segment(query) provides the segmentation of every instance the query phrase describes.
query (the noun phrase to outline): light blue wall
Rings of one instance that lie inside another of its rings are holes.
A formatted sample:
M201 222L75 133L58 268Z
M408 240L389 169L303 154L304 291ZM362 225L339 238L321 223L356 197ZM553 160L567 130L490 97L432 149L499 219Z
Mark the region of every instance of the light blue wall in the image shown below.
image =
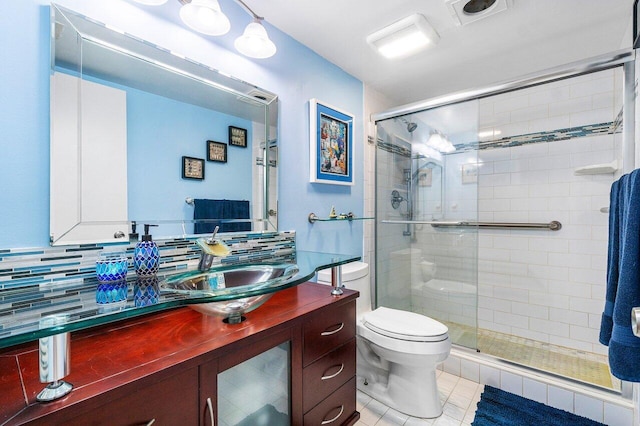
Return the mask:
M232 0L220 0L221 6L232 22L232 31L221 38L202 37L187 30L182 26L148 14L146 8L121 0L102 1L58 0L60 4L264 88L279 95L279 229L296 231L299 249L354 254L362 254L362 222L308 224L307 217L311 211L325 217L333 204L339 212L353 212L361 216L363 209L363 83L335 66L283 33L268 25L267 31L279 50L274 57L264 60L252 60L235 53L231 44L250 21L250 17ZM0 50L1 68L0 114L3 136L0 146L0 183L2 190L0 201L0 248L40 246L48 245L49 199L48 141L49 135L48 107L49 97L48 71L49 65L48 6L43 0L22 0L0 4L0 39L7 41ZM309 101L313 97L354 115L354 173L356 185L349 187L309 183Z
M246 148L227 146L227 163L206 161L206 141L210 140L227 143L229 125L247 129L249 142L251 138L251 122L204 108L187 104L137 90L127 89L127 116L136 118L127 120L128 152L128 218L140 221L151 219L193 219L193 207L185 203L185 197L200 198L248 200L252 199L251 145ZM181 161L182 155L205 159L205 181L181 179Z

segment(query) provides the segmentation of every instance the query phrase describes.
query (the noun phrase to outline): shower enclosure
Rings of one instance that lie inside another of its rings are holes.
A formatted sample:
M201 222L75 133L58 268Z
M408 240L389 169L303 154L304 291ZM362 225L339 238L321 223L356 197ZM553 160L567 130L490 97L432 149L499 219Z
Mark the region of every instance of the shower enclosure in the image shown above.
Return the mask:
M605 347L598 343L600 317L604 304L606 278L609 185L624 172L622 130L624 74L622 65L629 59L618 57L604 65L577 68L465 95L446 97L377 116L376 169L376 305L418 312L447 324L452 343L511 362L618 392L621 384L609 372Z

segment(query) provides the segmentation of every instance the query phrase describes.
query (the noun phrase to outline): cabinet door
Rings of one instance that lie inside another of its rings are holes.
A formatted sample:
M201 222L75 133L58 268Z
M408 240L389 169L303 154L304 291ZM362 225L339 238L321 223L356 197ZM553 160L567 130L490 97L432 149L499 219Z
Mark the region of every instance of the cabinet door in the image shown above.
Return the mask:
M84 414L60 423L54 418L46 417L45 424L94 425L135 426L154 424L159 425L198 425L198 380L197 369L193 368L135 391L125 397L107 402Z
M291 395L292 383L291 379L292 351L291 331L288 330L247 346L238 348L219 359L217 379L217 394L216 425L255 426L288 426L292 424L292 400Z
M214 359L199 366L200 390L200 405L199 409L200 417L200 425L205 426L214 426L220 424L215 421L217 409L217 386L218 360Z

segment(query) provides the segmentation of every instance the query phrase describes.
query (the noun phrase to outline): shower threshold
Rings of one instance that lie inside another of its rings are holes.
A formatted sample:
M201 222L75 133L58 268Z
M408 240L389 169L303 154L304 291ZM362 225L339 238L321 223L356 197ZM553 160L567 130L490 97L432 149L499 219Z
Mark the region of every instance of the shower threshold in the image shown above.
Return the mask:
M484 329L477 330L473 327L450 322L443 321L449 328L449 333L454 343L470 348L477 348L479 352L519 365L531 368L617 392L621 390L621 381L610 374L607 356L569 348L525 338L506 334Z

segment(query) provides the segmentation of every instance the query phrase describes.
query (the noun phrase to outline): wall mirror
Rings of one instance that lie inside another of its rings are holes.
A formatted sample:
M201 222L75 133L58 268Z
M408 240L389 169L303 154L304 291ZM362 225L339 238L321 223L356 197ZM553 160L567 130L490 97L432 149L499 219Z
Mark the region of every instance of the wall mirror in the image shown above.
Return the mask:
M57 5L51 5L51 112L50 239L52 245L128 241L132 223L137 224L139 234L144 223L156 225L153 234L155 238L184 237L221 223L244 224L234 228L228 225L225 231L239 230L260 232L277 230L277 95L170 52L160 47L109 28L98 22ZM248 209L220 208L202 220L194 221L194 210L205 203L234 202Z

